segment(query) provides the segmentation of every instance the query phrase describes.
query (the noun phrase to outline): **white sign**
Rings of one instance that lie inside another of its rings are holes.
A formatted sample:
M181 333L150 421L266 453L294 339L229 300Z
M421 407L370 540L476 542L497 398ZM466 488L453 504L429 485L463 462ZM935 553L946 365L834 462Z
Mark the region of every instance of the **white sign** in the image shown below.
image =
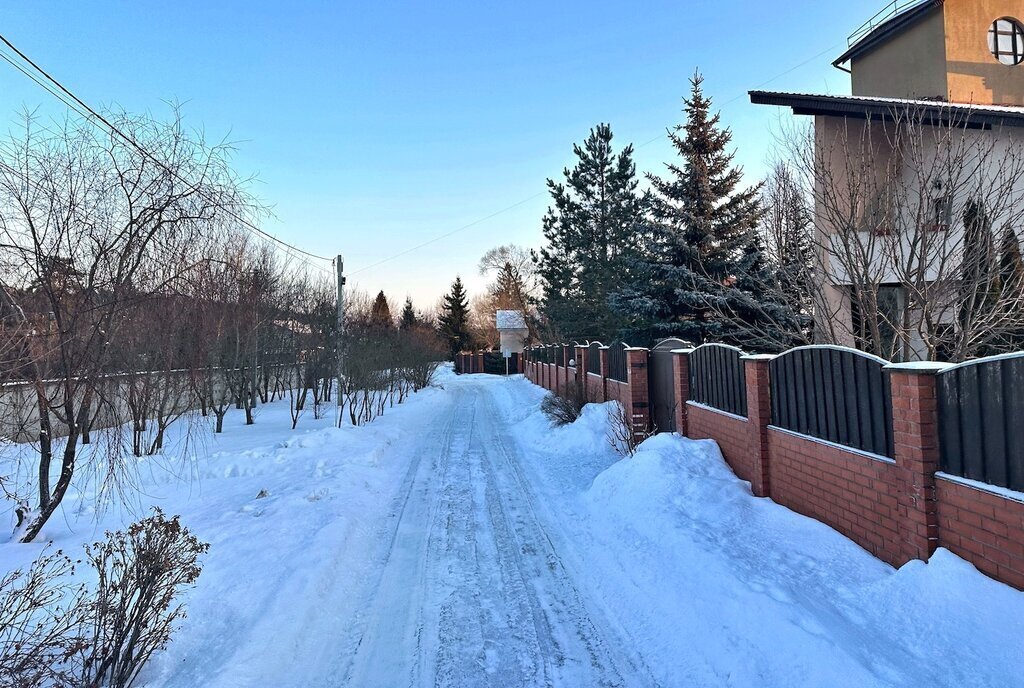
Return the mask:
M502 353L504 358L506 359L510 359L512 355L511 351L509 349L505 349Z

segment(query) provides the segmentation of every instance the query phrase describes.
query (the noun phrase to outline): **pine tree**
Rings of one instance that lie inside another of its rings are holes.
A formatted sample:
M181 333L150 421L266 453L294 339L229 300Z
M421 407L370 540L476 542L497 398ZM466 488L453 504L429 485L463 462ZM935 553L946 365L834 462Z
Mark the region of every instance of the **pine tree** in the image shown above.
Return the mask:
M400 328L403 332L409 330L418 324L418 318L412 302L411 297L407 297L404 304L400 317Z
M543 291L543 311L558 336L566 338L612 338L618 335L624 321L610 306L609 299L629 278L628 266L637 253L640 244L645 197L639 190L631 144L616 154L612 147L613 134L609 125L601 124L591 130L583 145L574 145L575 167L563 170L564 182L547 181L553 204L546 213L543 222L545 245L535 258Z
M961 270L960 326L962 332L975 332L978 328L978 324L990 321L999 302L1001 289L999 260L996 252L991 220L982 202L972 199L966 203L963 215L964 227L964 253ZM990 339L979 346L978 350L983 356L994 352Z
M394 322L392 317L387 299L383 291L380 291L374 301L371 311L371 319L370 323L373 328L380 330L390 330L394 328Z
M668 163L666 177L647 175L653 188L652 211L653 222L650 255L638 268L640 278L618 295L615 302L634 322L632 339L641 340L675 335L698 343L710 340L727 341L738 336L736 327L713 315L730 305L714 301L731 298L726 290L739 282L743 270L749 271L759 267L757 230L762 214L759 201L760 185L742 189L742 168L732 166L733 154L727 150L732 134L720 124L720 115L711 113L711 100L702 93L703 77L698 73L691 79L691 95L684 100L686 122L669 131L669 138L679 157L679 163Z
M469 348L471 344L471 336L468 323L469 313L469 305L467 295L460 277L457 277L453 284L450 292L444 296L439 326L439 332L441 336L448 344L450 353L453 357L460 352Z

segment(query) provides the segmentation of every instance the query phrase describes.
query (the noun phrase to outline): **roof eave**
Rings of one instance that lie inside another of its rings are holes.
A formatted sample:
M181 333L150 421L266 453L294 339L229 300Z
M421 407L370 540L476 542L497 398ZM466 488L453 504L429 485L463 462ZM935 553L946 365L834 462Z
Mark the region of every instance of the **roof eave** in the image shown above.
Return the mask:
M904 105L922 110L922 114L937 126L955 122L960 126L975 129L989 129L1003 126L1024 127L1024 112L998 112L981 109L963 110L944 102L928 103L917 101L904 101L897 99L871 99L862 97L824 96L758 91L750 91L751 104L790 107L795 115L842 117L864 119L895 119L893 112Z

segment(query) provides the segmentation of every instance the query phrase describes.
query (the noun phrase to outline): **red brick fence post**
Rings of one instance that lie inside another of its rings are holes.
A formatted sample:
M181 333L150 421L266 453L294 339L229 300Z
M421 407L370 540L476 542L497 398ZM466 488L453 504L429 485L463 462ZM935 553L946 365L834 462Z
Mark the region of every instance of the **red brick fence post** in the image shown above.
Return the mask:
M939 467L939 441L936 384L936 374L949 364L911 363L888 365L892 395L893 428L895 469L894 476L898 512L897 519L902 563L914 559L927 560L936 548L939 540L935 477Z
M673 352L674 411L676 432L683 437L688 437L687 404L690 398L690 363L689 356L693 349L680 349Z
M771 355L748 355L741 358L744 365L749 435L748 440L749 459L753 462L753 473L750 477L751 487L753 494L760 497L770 497L770 471L768 437L768 427L771 423L771 410L769 364L775 357Z
M626 350L627 376L629 395L629 406L626 410L630 415L635 436L639 438L647 434L651 426L651 415L648 370L650 349L630 347Z

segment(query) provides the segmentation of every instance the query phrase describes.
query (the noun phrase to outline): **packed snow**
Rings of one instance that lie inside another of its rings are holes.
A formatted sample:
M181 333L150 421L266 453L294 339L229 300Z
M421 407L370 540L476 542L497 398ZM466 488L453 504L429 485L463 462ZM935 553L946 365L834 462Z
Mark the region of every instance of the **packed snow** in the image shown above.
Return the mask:
M632 459L619 459L606 440L607 407L592 404L574 425L553 429L538 409L544 391L519 377L455 376L444 368L437 388L426 390L367 426L334 428L332 416L315 422L308 413L292 432L286 402L262 406L255 426L244 426L243 414L228 415L225 433L195 444L173 443L164 456L139 462L140 495L128 505L97 506L92 487L70 495L41 538L69 551L135 519L155 504L176 515L211 546L198 585L187 593L188 616L168 649L154 658L139 682L148 686L787 686L1014 686L1024 674L1024 594L991 580L946 550L896 571L824 525L757 497L728 468L714 443L664 435L648 439ZM8 542L0 543L0 572L24 565L46 547ZM6 446L0 474L10 473L17 446Z

